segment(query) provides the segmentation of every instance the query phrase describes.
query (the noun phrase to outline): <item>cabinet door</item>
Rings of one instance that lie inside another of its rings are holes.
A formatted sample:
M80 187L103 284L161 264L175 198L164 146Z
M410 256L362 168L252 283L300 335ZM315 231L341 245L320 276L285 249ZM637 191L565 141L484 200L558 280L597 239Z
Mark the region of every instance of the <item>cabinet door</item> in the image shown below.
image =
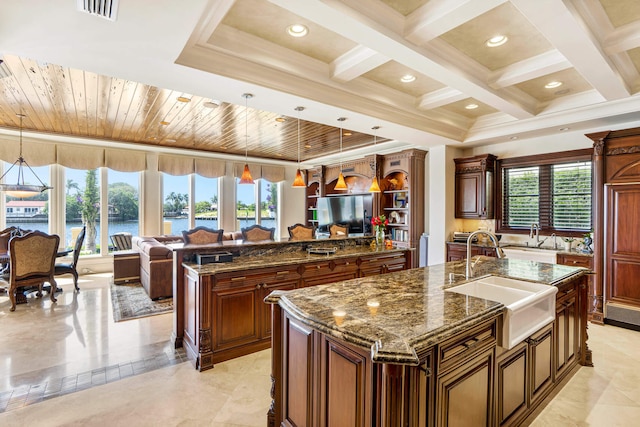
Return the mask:
M236 280L233 284L235 285L214 290L212 300L214 317L213 322L213 351L227 349L256 341L260 338L259 325L256 307L256 301L259 288L255 283L244 283L240 280Z
M403 253L397 253L384 256L361 257L359 261L360 265L360 277L374 276L375 275L384 274L395 271L399 271L405 269L406 263L406 259Z
M300 284L303 287L313 286L357 278L358 276L358 267L355 259L337 259L339 260L324 261L312 263L301 265L302 277Z
M460 427L489 426L493 425L493 410L494 346L462 364L438 376L436 390L437 395L436 410L436 426Z
M455 213L456 218L472 218L477 219L483 216L483 177L482 173L456 174L455 185L456 190Z
M556 305L555 336L555 362L556 380L562 377L575 361L579 343L579 325L577 319L577 293L574 286L564 291L567 294L557 299Z
M529 376L528 375L529 359L528 346L526 342L523 342L498 357L496 368L496 378L497 382L496 387L496 401L497 421L500 426L512 425L515 420L527 409L528 405Z
M530 360L531 364L530 375L531 380L529 400L532 406L539 398L543 398L546 394L545 392L552 386L553 382L553 324L549 325L527 339L530 351Z
M257 293L259 299L256 303L259 308L260 313L261 333L261 338L267 338L271 336L271 305L264 303L264 299L273 291L278 290L284 290L282 291L292 290L296 288L298 284L298 277L290 278L286 278L287 274L282 274L282 281L272 282L263 282L261 285L261 291Z

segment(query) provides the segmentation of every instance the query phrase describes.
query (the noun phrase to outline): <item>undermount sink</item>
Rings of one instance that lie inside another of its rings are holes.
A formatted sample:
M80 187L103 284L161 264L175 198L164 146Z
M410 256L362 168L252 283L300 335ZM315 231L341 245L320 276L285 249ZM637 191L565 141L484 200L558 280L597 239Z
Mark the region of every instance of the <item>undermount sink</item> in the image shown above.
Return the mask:
M529 247L504 247L502 248L507 258L526 260L556 264L556 260L557 250L545 249Z
M502 335L499 339L499 345L505 348L510 349L541 328L554 320L555 316L555 295L557 291L557 287L542 284L495 276L488 276L446 289L447 291L485 299L502 303L506 308L503 316Z

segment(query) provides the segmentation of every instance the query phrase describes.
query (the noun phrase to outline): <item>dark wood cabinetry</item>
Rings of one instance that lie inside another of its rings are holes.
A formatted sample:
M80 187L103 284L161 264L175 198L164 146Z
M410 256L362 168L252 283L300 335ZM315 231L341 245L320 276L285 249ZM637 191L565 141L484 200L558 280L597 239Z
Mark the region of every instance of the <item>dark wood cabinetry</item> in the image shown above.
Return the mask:
M307 194L305 207L309 224L317 224L317 197L336 196L342 194L367 194L373 176L375 164L379 172L381 193L373 195L371 212L367 212L365 221L369 221L374 216L384 215L390 220L386 231L387 237L391 239L396 247L417 248L421 234L424 232L424 223L425 163L426 151L411 149L383 156L376 155L375 163L372 155L362 160L346 162L340 167L333 165L307 171ZM341 170L349 189L347 193L334 190L335 184ZM417 266L417 257L414 257L413 266Z
M446 256L447 262L454 261L461 261L466 259L466 243L447 242L447 251ZM471 256L484 255L482 256L496 257L495 248L476 245L471 245Z
M578 306L579 302L578 297L578 289L573 285L568 285L559 288L556 304L555 339L555 375L557 379L561 378L564 374L572 365L578 355L579 349L579 330Z
M409 251L382 251L368 255L345 257L325 258L294 265L269 267L201 275L190 269L184 269L185 290L184 295L185 318L183 340L189 358L193 360L198 370L210 369L216 363L267 348L270 344L271 328L271 307L262 301L274 290L288 290L342 281L375 274L382 274L408 268L411 257Z
M510 350L505 350L499 347L496 368L497 377L496 392L496 416L497 424L501 426L519 425L529 408L537 406L539 400L545 397L553 386L554 374L554 359L553 324L549 324Z
M597 291L595 285L596 283L594 275L589 275L587 279L588 287L588 297L587 304L588 320L597 324L604 324L604 319L601 312L602 308L602 297L597 295ZM570 266L587 268L593 271L594 269L594 260L592 256L574 254L560 253L557 256L557 263Z
M496 157L490 154L486 154L472 157L454 159L455 165L455 218L481 219L494 219L494 203L495 167Z

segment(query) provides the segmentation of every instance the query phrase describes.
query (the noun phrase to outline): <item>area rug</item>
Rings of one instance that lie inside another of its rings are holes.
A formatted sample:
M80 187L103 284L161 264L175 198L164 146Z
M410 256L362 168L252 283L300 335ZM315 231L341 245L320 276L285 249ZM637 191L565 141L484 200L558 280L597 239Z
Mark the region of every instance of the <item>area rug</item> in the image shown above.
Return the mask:
M173 302L172 298L168 298L155 301L151 300L140 283L129 283L116 285L112 283L110 287L113 310L114 321L117 322L145 317L173 312Z

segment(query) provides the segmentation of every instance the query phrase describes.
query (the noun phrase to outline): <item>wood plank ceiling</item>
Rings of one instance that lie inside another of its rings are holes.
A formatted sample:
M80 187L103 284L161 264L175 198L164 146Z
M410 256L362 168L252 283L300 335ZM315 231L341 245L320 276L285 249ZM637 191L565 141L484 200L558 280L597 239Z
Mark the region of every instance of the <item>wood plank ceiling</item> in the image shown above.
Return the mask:
M23 121L23 130L44 133L123 142L162 147L172 147L245 156L245 147L250 157L297 161L298 141L298 113L293 111L290 117L251 108L251 99L247 99L247 108L194 95L51 64L40 63L34 60L10 55L3 55L4 65L9 75L0 79L0 127L19 129L20 121L16 114L20 112L26 115ZM300 156L302 161L339 151L340 128L300 120ZM373 144L373 136L345 129L343 131L343 151Z

